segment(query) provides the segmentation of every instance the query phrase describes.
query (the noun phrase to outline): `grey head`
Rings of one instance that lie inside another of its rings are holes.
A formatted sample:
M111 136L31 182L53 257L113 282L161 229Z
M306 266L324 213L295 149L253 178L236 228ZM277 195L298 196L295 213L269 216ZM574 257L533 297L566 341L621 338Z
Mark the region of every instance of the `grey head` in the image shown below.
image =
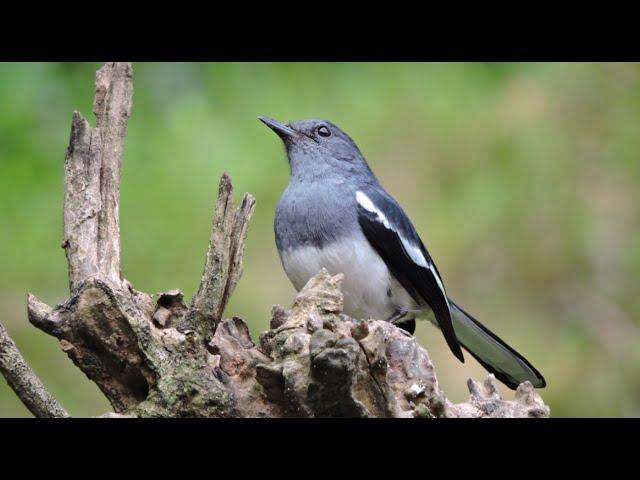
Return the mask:
M356 144L348 135L337 126L329 121L316 119L302 120L285 124L267 117L257 117L278 135L284 143L290 166L292 177L312 179L335 175L343 176L362 175L373 177L371 170Z

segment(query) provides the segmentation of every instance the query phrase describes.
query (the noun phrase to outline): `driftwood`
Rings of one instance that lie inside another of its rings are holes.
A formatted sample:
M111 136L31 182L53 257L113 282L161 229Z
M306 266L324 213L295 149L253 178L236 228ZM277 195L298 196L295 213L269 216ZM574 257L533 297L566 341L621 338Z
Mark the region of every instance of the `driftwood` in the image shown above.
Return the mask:
M238 317L222 320L223 311L241 275L244 240L256 200L246 193L238 207L234 207L232 183L226 174L221 177L201 285L189 306L178 289L156 296L137 291L121 276L118 212L120 176L125 133L132 104L132 67L125 63L108 63L96 73L94 108L96 127L92 127L77 111L73 115L70 142L65 161L64 246L68 262L70 298L54 309L28 294L28 319L34 326L57 338L70 359L98 386L114 407L107 417L546 417L550 410L528 382L520 385L512 402L501 398L492 374L481 384L469 380L470 399L467 403L452 404L441 389L426 351L407 333L386 322L355 320L342 314L341 276L321 271L298 294L290 311L274 306L269 330L261 334L256 346L245 323ZM0 371L34 416L68 417L31 371L4 329L0 327Z

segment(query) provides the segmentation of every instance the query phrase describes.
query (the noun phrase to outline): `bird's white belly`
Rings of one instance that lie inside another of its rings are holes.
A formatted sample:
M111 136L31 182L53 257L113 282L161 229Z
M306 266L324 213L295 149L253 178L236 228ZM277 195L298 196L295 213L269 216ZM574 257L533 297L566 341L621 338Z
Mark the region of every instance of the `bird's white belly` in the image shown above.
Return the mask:
M366 319L386 319L393 315L398 308L416 310L414 302L405 290L389 272L384 262L369 244L363 236L349 239L342 239L322 248L307 246L283 251L281 257L284 268L290 280L298 291L315 275L324 267L332 276L343 272L344 313L355 318Z

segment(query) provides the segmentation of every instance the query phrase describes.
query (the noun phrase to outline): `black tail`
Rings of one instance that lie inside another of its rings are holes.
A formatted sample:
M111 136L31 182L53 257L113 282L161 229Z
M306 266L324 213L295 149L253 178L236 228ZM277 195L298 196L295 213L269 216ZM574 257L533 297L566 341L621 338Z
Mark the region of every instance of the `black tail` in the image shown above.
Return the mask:
M451 316L455 333L460 344L485 368L510 388L515 390L520 383L529 380L535 388L542 388L546 386L545 378L521 355L508 345L496 335L449 299L451 310Z

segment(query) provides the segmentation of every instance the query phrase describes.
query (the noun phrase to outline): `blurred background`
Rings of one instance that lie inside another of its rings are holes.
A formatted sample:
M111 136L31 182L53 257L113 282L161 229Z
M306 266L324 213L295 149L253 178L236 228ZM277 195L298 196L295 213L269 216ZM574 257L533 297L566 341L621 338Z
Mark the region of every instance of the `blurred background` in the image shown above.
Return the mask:
M247 190L257 197L257 208L249 230L243 277L224 315L245 318L255 340L268 326L271 305L290 306L295 293L281 267L273 239L274 208L288 180L288 167L280 140L255 118L264 114L286 122L308 117L332 120L352 136L387 190L403 205L435 259L450 296L528 358L545 376L549 387L540 392L555 416L640 416L640 139L640 64L421 64L317 63L173 64L135 63L134 68L134 105L126 142L121 195L122 271L138 290L155 293L181 287L188 300L197 287L203 265L219 177L225 170L231 175L238 197ZM57 341L28 324L25 297L29 290L53 306L68 298L66 264L62 243L63 162L74 108L92 120L93 79L99 63L0 64L0 319L42 381L73 416L93 416L109 410L108 402L60 350ZM466 378L484 379L485 371L468 355L464 366L451 355L440 333L427 323L418 324L417 337L430 353L444 391L454 402L467 399ZM31 416L0 378L0 417Z

